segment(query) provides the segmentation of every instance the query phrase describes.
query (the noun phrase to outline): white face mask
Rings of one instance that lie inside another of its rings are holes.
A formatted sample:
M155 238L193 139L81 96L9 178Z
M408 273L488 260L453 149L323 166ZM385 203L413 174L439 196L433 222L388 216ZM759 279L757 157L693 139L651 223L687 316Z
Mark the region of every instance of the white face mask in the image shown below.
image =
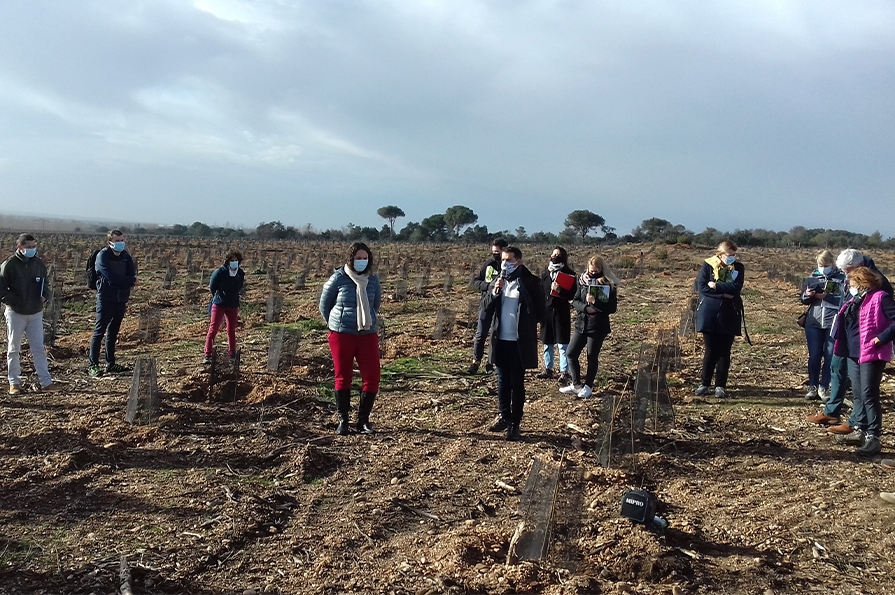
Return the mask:
M853 296L857 296L859 292L858 288L854 287L850 287L849 289L849 293Z

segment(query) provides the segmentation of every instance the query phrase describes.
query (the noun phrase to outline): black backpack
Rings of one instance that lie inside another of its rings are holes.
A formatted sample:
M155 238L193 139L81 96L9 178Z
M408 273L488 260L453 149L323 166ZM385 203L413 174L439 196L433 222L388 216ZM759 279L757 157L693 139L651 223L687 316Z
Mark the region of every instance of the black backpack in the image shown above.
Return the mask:
M91 289L97 289L97 285L99 278L95 268L96 260L97 256L102 249L97 249L92 252L87 261L85 271L86 286Z

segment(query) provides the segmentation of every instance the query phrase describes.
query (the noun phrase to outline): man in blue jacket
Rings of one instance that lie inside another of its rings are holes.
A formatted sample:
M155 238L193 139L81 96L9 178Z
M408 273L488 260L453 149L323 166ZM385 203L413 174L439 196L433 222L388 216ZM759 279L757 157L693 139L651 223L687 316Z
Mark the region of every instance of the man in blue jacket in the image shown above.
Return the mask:
M53 383L48 367L48 363L44 345L43 306L47 298L48 288L46 282L47 268L41 259L37 257L37 242L32 234L21 234L17 241L15 253L0 265L0 300L5 306L5 316L7 324L8 350L7 354L9 389L9 394L16 395L21 393L20 349L23 337L27 337L32 355L35 371L38 376L42 391L56 391L60 388Z
M118 335L132 287L136 284L136 266L132 258L125 249L126 245L124 234L119 230L112 230L107 233L107 246L97 254L95 268L97 276L96 323L90 346L88 374L95 377L108 373L112 374L126 372L126 368L116 363L115 350ZM104 371L99 368L99 356L104 335L106 343L106 365Z

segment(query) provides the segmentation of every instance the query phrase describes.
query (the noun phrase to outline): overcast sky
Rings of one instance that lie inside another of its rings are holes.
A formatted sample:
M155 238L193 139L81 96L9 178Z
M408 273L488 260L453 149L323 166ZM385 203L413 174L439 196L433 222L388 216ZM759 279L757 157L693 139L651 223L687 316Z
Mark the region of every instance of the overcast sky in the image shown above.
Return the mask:
M323 229L351 224L381 226L376 209L393 203L407 212L396 228L459 204L471 207L490 230L562 231L564 216L574 209L592 209L623 235L648 217L662 217L697 232L707 227L788 229L796 225L895 234L895 1L693 0L609 1L327 0L1 0L0 5L0 211L170 224L196 221L253 227L265 220Z

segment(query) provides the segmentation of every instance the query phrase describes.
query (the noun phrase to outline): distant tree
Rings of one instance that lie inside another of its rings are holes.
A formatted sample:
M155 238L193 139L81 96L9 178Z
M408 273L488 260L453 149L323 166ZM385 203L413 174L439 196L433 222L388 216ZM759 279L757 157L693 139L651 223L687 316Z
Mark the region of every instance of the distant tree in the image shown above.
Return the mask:
M261 239L277 239L283 237L286 230L285 226L279 221L273 221L266 223L262 222L259 226L256 227L255 234Z
M421 221L419 230L422 237L422 241L442 242L447 240L447 236L448 226L444 215L440 214L435 214L426 218Z
M377 215L389 221L390 235L394 237L394 223L397 218L401 217L405 217L405 213L400 207L392 205L382 207L377 210Z
M516 242L524 242L528 240L528 235L524 226L519 226L516 230Z
M466 226L471 225L477 222L478 216L472 210L465 206L460 205L456 205L447 209L443 217L446 226L452 231L453 237L460 238L461 229Z
M399 233L394 238L399 241L422 241L420 240L412 240L411 237L414 233L418 231L420 227L420 223L414 222L409 222L405 227L401 229Z
M596 229L601 229L605 232L609 229L605 225L605 219L599 215L588 210L576 210L569 213L564 223L566 227L572 229L580 237L582 241L586 238L589 232Z
M461 237L461 240L466 243L483 243L491 241L492 236L489 234L487 226L474 225L465 229Z
M192 223L188 230L187 234L194 236L206 237L211 235L211 229L208 225L198 221Z
M392 228L388 224L384 224L379 232L379 239L382 240L394 239L394 233Z
M543 244L554 244L558 243L558 239L557 235L550 232L537 231L533 233L527 238L530 243Z

